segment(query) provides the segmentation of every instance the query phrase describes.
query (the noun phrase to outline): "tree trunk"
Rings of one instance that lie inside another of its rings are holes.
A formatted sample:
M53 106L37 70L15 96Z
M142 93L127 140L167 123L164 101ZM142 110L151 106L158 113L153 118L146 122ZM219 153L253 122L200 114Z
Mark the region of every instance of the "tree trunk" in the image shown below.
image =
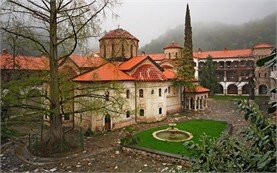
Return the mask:
M61 147L64 143L65 142L64 137L64 132L62 126L62 117L60 111L60 96L58 80L58 66L57 33L57 17L56 2L55 0L51 0L50 3L50 10L51 8L50 15L50 50L49 54L50 66L50 96L51 102L50 111L50 121L49 142L50 150L52 150L52 152L61 151Z

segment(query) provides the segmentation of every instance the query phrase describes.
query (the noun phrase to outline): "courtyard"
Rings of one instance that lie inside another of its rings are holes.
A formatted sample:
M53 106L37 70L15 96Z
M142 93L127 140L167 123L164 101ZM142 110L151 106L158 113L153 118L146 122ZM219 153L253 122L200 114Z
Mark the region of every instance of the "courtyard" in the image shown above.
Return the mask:
M174 172L180 170L186 170L186 168L181 166L181 165L163 162L147 158L140 155L135 155L121 151L120 140L122 138L126 135L126 131L122 129L112 131L94 135L93 137L86 138L85 143L85 150L71 155L72 156L63 157L53 160L49 159L33 158L29 155L25 153L24 157L20 159L17 157L18 153L18 148L28 141L28 137L26 135L22 137L14 138L1 146L1 170L6 172L19 172L23 171L36 172L46 171L53 172L57 171L60 172L109 172L165 172ZM153 123L147 123L137 124L133 126L136 131L137 132L164 125L174 122L174 123L183 122L194 119L210 119L214 120L225 121L233 125L233 133L237 133L246 123L237 111L236 107L237 103L233 99L221 97L220 99L216 98L210 98L208 101L208 108L202 111L190 112L185 112L180 115L179 114L168 116L164 121ZM266 103L265 98L259 99L259 103ZM24 128L18 125L18 129Z

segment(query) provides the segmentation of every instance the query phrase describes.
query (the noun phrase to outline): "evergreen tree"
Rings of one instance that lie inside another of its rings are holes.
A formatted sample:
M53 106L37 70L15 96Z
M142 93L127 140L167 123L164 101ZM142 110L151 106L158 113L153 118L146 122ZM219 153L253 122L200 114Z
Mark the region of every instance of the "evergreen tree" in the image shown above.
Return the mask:
M192 29L191 24L190 11L188 3L187 6L186 10L185 23L185 36L184 47L188 49L190 56L191 58L193 55L193 51L192 36Z
M219 85L218 82L219 82L216 76L215 69L215 68L212 61L212 57L208 55L206 63L203 68L200 77L199 75L200 81L200 83L202 86L210 89L210 94L213 95L217 90Z

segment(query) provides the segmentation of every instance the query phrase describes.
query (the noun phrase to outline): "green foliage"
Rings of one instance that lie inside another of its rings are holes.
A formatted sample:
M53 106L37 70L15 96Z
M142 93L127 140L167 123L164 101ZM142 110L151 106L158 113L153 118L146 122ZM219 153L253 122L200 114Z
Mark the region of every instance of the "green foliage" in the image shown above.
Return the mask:
M134 145L138 144L140 140L139 141L139 137L135 136L134 135L135 129L129 126L125 128L126 132L126 136L125 137L121 139L121 144L124 145Z
M84 135L88 137L90 137L94 135L94 132L90 129L92 128L88 128L85 133Z
M210 94L213 95L219 88L218 89L219 84L219 80L218 80L215 72L215 68L213 64L212 57L208 55L207 60L203 68L202 69L200 77L199 75L200 81L200 83L202 86L210 89Z
M265 117L259 110L257 105L253 104L249 105L246 100L239 102L239 109L244 113L244 118L250 123L247 127L242 133L242 137L236 136L230 136L226 135L221 138L217 141L213 139L209 139L205 136L202 137L201 144L197 144L192 142L188 142L184 144L185 146L195 150L198 158L192 167L191 171L216 172L276 172L276 124L272 120Z
M174 85L180 86L184 86L190 88L194 87L193 86L192 82L195 78L194 77L194 64L193 59L190 55L190 53L188 49L186 48L184 48L182 52L182 56L178 57L175 62L176 63L175 66L177 70L177 80L174 81Z
M25 134L9 128L5 126L2 125L1 130L1 141L5 140L11 137L15 137L24 136Z

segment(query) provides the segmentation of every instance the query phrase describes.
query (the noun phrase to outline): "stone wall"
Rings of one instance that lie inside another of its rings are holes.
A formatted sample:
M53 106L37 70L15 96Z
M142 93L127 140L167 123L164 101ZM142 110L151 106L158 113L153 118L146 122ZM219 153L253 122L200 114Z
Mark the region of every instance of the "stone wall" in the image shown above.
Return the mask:
M122 150L125 152L131 153L135 155L140 155L148 157L152 159L158 160L164 162L168 162L176 164L180 164L186 167L190 167L192 159L191 159L187 157L182 157L178 155L168 153L160 151L148 149L146 148L130 146L122 146Z

